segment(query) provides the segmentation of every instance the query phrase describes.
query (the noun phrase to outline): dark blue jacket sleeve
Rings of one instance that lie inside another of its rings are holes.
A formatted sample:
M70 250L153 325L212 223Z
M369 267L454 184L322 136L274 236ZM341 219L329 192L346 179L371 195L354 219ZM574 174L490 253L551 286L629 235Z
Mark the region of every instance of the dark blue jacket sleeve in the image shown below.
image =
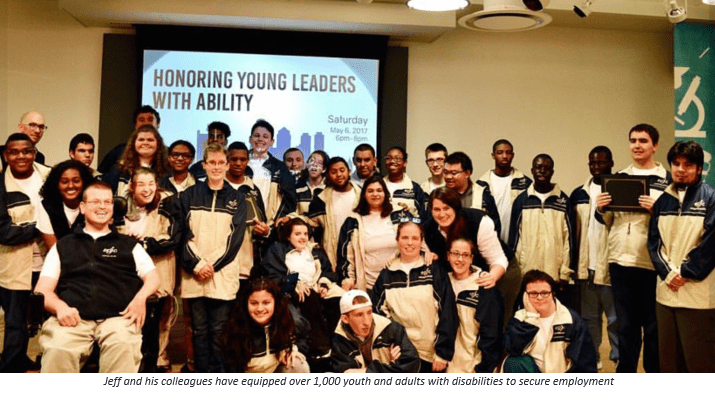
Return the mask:
M497 365L502 352L502 330L504 307L503 299L497 289L487 289L479 288L479 307L475 315L476 320L479 322L479 338L478 347L482 356L481 362L475 366L475 372L480 373L488 373L493 372Z
M383 332L383 337L400 347L400 357L392 363L386 364L374 359L367 367L366 373L418 373L421 363L418 352L407 336L405 329L398 323L394 321L384 330L388 332Z
M163 199L159 206L158 212L168 220L170 224L167 231L168 238L157 239L152 237L145 237L146 250L148 254L153 255L162 254L176 249L180 246L182 237L183 225L181 215L181 208L180 203L176 196L172 195Z
M482 196L482 206L488 215L493 221L495 226L495 230L497 233L497 235L500 235L501 229L501 223L499 214L494 197L490 192L488 188L485 189Z
M658 227L658 223L663 207L664 201L660 201L666 197L662 196L655 203L653 209L653 214L650 219L649 224L647 247L654 267L656 272L661 279L664 281L671 270L666 261L661 258L659 251L663 244Z
M297 203L297 197L295 189L295 179L286 166L282 163L280 163L280 169L276 172L278 176L271 179L278 179L279 189L282 199L276 218L280 218L296 211Z
M504 338L504 349L508 355L517 356L522 356L526 347L531 343L538 332L539 327L523 321L521 321L514 317L509 321Z
M518 244L519 238L519 228L521 221L521 216L523 207L525 202L527 198L526 190L518 196L514 203L512 207L512 211L510 224L509 237L509 246L515 253Z
M339 235L338 244L337 264L336 268L338 283L342 283L343 280L348 278L348 272L350 268L350 262L348 256L348 250L350 246L350 242L352 241L353 232L358 228L358 221L352 217L349 216L341 228Z
M570 337L571 341L566 350L566 355L572 362L571 368L565 372L582 373L597 373L597 357L596 350L586 324L576 312L569 310L573 320Z
M688 253L688 256L681 266L681 276L686 279L703 280L712 272L715 267L715 236L714 232L715 226L715 195L711 195L708 199L707 210L704 221L704 232L700 244Z
M225 252L213 265L215 273L219 271L225 266L232 262L237 256L243 241L243 237L246 231L246 204L244 195L236 191L232 192L237 194L237 208L234 213L231 223L231 231L230 235L227 239Z
M438 356L450 362L454 354L454 346L459 323L454 292L448 277L444 271L440 268L433 268L433 292L439 306L438 314L439 318L436 331L437 335L435 341L435 351Z
M8 195L3 184L0 188L0 244L11 246L26 244L39 235L39 232L36 228L36 222L17 224L13 223L12 219L8 211L8 202L13 200L8 198ZM2 175L0 175L0 180L4 180ZM29 197L27 201L29 204Z
M321 277L327 277L330 281L339 285L338 276L337 272L333 271L332 265L326 253L322 248L317 247L313 249L313 254L316 259L320 262L321 270Z
M261 267L261 275L273 280L279 287L283 287L285 284L288 271L285 261L286 252L285 251L285 246L281 243L275 243L270 246L263 259Z

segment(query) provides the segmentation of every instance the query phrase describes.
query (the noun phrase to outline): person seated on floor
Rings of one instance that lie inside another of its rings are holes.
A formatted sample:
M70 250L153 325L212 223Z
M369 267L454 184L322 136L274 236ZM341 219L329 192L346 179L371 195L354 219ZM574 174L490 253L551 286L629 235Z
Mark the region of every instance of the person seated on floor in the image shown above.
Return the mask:
M332 345L331 363L335 372L356 373L375 373L379 372L388 373L414 373L419 371L420 363L417 351L409 339L403 326L382 316L372 313L372 303L366 292L359 290L350 290L342 296L340 302L341 318L334 335Z
M238 302L232 309L220 339L224 353L228 372L239 373L305 373L310 372L306 359L302 352L306 351L307 338L308 332L304 324L296 323L287 297L282 294L279 287L272 280L263 277L247 281L245 290L240 293Z
M508 355L502 366L504 372L527 373L539 372L550 373L577 372L582 373L596 373L597 355L587 325L576 312L562 305L554 295L558 285L548 273L538 270L530 270L523 276L522 285L524 308L519 310L510 321L505 334L504 347Z
M142 327L145 319L147 298L159 288L159 278L151 259L139 242L110 228L114 203L111 187L103 182L94 182L85 189L80 207L86 222L85 227L61 238L48 254L35 290L43 294L45 299L45 309L53 315L44 323L40 338L40 345L43 352L42 363L42 372L79 372L83 361L89 356L96 341L100 348L99 373L118 373L137 372L141 361Z

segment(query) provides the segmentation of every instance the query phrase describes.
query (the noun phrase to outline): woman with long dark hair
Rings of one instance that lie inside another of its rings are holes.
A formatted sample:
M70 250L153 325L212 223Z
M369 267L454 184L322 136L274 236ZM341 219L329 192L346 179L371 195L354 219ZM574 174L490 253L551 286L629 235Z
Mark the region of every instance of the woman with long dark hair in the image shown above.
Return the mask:
M309 372L305 357L296 346L296 336L306 332L298 332L289 307L289 302L275 282L266 277L248 281L248 288L242 291L238 302L231 312L220 339L224 354L228 372L236 373Z
M45 245L49 249L62 237L72 232L73 227L82 223L84 219L80 212L79 207L84 190L94 179L90 170L83 163L73 160L67 160L56 165L50 172L40 191L43 206L40 212L38 220L38 229L42 234Z
M411 215L402 209L393 211L388 190L383 178L378 175L372 175L363 184L358 205L354 210L353 215L347 218L341 229L338 244L338 262L337 271L340 275L340 283L344 290L349 290L355 288L365 291L371 291L377 277L388 261L396 254L398 247L395 237L397 226L403 219Z
M488 273L482 274L477 283L491 289L504 274L508 265L508 261L495 229L494 223L483 211L469 208L463 208L459 195L455 190L443 187L433 191L429 199L429 206L431 217L425 227L426 240L432 252L436 253L440 260L447 260L448 243L461 238L466 238L476 244L474 263Z

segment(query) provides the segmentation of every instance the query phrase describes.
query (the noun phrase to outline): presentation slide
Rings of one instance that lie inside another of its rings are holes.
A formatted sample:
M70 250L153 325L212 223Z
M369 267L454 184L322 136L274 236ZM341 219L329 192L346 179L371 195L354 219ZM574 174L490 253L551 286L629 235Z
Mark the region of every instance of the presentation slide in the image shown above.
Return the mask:
M250 148L249 138L251 126L259 119L265 119L273 125L276 131L271 154L281 159L285 150L291 147L301 148L306 158L315 150L324 150L331 156L342 156L351 163L353 149L362 142L377 145L378 92L379 60L366 59L176 51L145 50L142 81L142 104L149 104L159 111L161 118L160 132L167 146L177 139L188 140L196 146L198 160L208 136L206 129L211 121L227 122L232 131L228 142L243 141Z

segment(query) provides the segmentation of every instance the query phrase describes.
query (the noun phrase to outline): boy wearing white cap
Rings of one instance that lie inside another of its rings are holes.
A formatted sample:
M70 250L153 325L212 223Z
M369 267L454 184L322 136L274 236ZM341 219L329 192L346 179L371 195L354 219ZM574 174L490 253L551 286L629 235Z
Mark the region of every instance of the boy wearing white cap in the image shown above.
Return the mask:
M387 373L418 372L420 364L419 356L415 348L408 338L402 325L379 315L372 315L372 303L366 292L359 290L350 290L341 297L340 303L341 319L335 331L331 360L334 372L383 372Z

